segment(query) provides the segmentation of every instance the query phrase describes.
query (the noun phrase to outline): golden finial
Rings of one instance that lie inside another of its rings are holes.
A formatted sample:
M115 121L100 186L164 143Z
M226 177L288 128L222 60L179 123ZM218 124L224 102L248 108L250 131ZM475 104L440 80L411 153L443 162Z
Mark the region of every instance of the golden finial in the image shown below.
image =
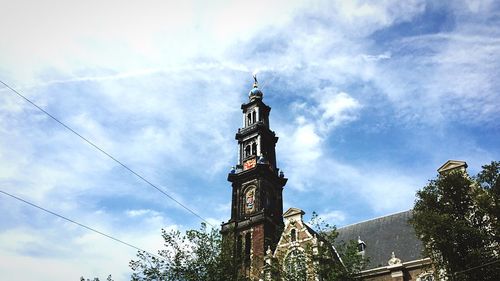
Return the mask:
M255 74L257 73L253 74L254 82L253 87L256 88L258 87L257 74Z

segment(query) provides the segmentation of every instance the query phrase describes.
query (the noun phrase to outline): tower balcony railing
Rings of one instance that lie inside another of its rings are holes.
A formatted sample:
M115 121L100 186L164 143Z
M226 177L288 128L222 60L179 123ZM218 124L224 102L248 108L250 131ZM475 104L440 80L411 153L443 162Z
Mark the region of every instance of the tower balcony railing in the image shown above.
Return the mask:
M264 124L264 122L262 121L257 121L251 125L243 128L239 128L238 131L239 134L242 134L255 129L255 128L259 126L263 126Z

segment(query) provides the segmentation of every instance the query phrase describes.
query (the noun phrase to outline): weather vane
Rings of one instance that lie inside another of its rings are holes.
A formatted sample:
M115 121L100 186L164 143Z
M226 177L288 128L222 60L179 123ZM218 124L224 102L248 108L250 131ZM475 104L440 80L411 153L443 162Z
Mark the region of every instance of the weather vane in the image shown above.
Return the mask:
M257 75L256 73L253 74L254 82L254 87L257 87L258 86Z

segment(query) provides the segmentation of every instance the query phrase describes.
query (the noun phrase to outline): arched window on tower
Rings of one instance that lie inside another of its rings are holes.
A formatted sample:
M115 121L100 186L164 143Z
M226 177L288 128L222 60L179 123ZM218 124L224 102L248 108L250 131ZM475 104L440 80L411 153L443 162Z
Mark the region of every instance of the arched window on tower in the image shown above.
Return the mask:
M250 265L251 247L251 234L249 233L248 232L245 236L245 255L244 259L245 261L245 265L249 266Z
M296 229L292 229L290 233L290 237L292 242L295 242L297 239L297 234Z
M253 114L249 113L247 115L247 125L251 125L252 123L252 115Z
M254 143L252 145L252 155L257 155L257 145L258 144Z
M251 146L249 145L248 144L245 148L244 156L245 158L250 156L251 154Z
M256 118L256 112L255 109L252 113L252 123L255 123L257 121Z

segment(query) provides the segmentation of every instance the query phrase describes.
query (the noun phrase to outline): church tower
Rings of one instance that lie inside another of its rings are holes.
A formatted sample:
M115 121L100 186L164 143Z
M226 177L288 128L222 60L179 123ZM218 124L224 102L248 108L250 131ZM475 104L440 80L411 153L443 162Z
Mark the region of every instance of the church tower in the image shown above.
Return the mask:
M241 273L253 279L258 277L264 263L264 254L269 247L273 252L283 231L283 207L282 192L287 180L277 167L275 148L278 138L270 129L269 116L271 108L263 102L263 93L258 87L257 76L253 76L255 81L252 89L249 93L249 101L241 105L243 116L243 127L239 129L235 137L238 142L239 150L238 164L233 168L228 176L228 180L232 185L231 219L223 224L221 232L224 237L234 237L236 257L241 266Z

